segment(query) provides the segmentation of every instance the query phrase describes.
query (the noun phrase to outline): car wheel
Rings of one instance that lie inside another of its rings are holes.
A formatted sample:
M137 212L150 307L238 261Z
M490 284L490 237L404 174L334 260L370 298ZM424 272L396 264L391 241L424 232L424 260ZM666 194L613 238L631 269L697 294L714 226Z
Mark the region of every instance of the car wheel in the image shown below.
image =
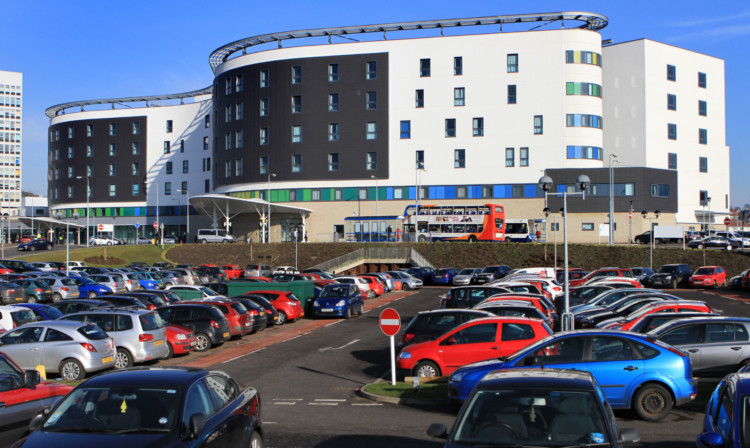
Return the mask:
M717 288L717 283L718 282L714 281L712 286L714 290L715 289Z
M677 279L673 279L672 282L672 289L677 289L678 283Z
M207 240L205 239L201 239L200 242L202 244L206 244L207 242Z
M441 376L439 367L431 361L421 361L413 368L413 372L414 376L423 377L437 377Z
M224 240L222 241L224 244L228 244L229 242L229 240Z
M65 380L72 381L78 381L83 379L85 375L85 371L82 366L80 362L74 359L66 359L61 362L59 369L59 373L61 377Z
M348 306L344 315L344 319L350 319L352 315L351 306Z
M48 250L52 250L53 246L52 248L52 245L47 245L46 248Z
M90 291L87 296L89 299L93 299L97 297L97 292L93 291Z
M34 246L30 246L29 250L33 252L34 251L36 250L36 247Z
M54 302L58 302L62 300L62 297L60 293L53 293L52 301Z
M172 283L168 282L169 283L165 283L165 289L173 285Z
M198 333L195 335L197 340L196 345L196 351L200 352L204 352L212 347L212 343L209 337L204 333Z
M168 353L163 359L167 360L172 358L174 355L174 351L173 347L171 343L167 342L168 350L169 348Z
M26 297L27 303L38 303L37 297L33 295L29 295Z
M264 444L262 439L260 435L257 431L253 431L252 435L251 436L249 448L263 448Z
M126 349L120 348L118 347L116 351L114 369L122 369L130 367L133 365L133 361L132 356Z
M634 409L638 416L644 420L654 422L661 420L670 412L673 405L671 397L669 393L664 387L654 384L647 384L640 389L637 393L634 400Z
M276 322L277 327L278 326L282 325L288 321L287 316L283 311L279 311L278 314L278 318Z

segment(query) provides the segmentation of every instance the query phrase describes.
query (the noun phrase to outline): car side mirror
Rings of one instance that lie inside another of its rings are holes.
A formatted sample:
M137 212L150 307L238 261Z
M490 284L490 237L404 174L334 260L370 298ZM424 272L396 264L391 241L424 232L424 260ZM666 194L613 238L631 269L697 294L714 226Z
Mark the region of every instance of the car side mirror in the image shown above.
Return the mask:
M723 438L719 433L713 432L706 432L698 435L698 445L703 448L718 448L723 447L725 442Z
M37 370L25 370L25 387L32 387L38 385L41 381L41 373Z
M445 345L452 345L456 344L456 340L454 337L450 337L445 340Z
M619 442L626 445L630 445L640 442L640 437L639 432L634 428L621 428L619 436Z
M33 417L29 423L29 430L33 432L34 431L41 429L43 423L49 411L48 409L43 409L45 410L40 411Z
M206 418L205 414L201 413L192 414L189 421L189 429L191 437L197 438L198 434L202 431L206 424Z
M427 431L427 435L436 438L447 439L448 434L446 425L439 423L433 423L428 427Z

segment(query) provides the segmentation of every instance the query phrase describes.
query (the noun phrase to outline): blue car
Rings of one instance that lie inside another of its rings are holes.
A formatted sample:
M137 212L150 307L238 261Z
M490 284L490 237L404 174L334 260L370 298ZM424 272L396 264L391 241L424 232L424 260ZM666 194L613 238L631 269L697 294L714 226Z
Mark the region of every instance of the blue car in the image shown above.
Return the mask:
M48 305L37 303L23 303L21 304L16 304L11 306L26 308L31 310L37 318L38 321L45 320L55 320L63 316L64 314L58 310L58 309Z
M79 296L82 298L95 298L102 295L110 294L112 293L112 289L96 282L85 276L70 276L75 280L79 290Z
M455 268L442 268L434 271L432 278L432 284L436 285L441 284L447 285L451 285L454 277L458 274L459 270Z
M523 349L508 357L471 364L457 369L451 376L449 382L449 395L452 399L465 400L483 376L492 370L535 367L585 370L591 372L605 392L607 399L613 408L632 408L638 416L647 421L657 421L663 419L673 407L683 405L695 399L697 392L697 379L693 378L690 359L687 355L660 341L638 334L601 330L580 330L555 334Z
M747 441L750 430L750 420L746 419L750 411L750 375L744 367L739 372L726 375L716 387L711 395L707 406L703 431L698 437L696 444L698 448L741 448L747 446Z
M142 289L148 290L153 289L158 289L160 285L159 286L159 281L155 280L149 276L144 274L145 273L136 272L135 275L138 280L140 285Z
M357 285L349 284L331 284L325 286L313 303L313 317L321 317L328 316L343 317L348 319L355 313L361 315L364 310L364 301Z

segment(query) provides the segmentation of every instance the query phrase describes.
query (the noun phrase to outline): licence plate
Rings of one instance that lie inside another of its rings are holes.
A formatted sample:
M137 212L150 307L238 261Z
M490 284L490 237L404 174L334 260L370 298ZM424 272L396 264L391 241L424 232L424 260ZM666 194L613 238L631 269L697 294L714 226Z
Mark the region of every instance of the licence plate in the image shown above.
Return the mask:
M324 308L323 307L322 312L333 312L333 309L331 308Z
M250 322L246 322L245 325L245 327L250 327L251 325L251 323Z
M110 356L102 359L102 362L105 364L113 362L113 358L114 357Z
M229 338L230 333L228 332L224 332L223 335L223 337L227 338L228 336Z
M191 348L192 347L196 345L196 341L191 341L190 344Z
M21 301L24 299L20 297L15 299L17 300L15 301Z
M154 340L154 345L157 346L163 345L164 340L156 340L155 342Z

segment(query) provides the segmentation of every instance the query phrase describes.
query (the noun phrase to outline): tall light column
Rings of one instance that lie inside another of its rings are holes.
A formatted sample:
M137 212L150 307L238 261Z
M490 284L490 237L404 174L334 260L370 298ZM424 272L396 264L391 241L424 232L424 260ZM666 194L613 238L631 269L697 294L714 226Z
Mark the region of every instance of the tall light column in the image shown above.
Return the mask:
M712 221L711 210L711 197L707 197L708 215L708 236L711 236L711 225Z
M266 229L267 233L267 238L266 242L269 243L271 242L271 207L270 186L270 182L272 177L276 177L276 173L268 173L267 191L267 195L268 209Z
M610 198L609 205L609 245L612 246L614 245L614 193L613 170L613 162L618 158L618 154L609 154L609 194Z
M90 204L89 181L89 176L87 175L86 177L80 176L76 176L75 179L86 179L86 196L87 200L86 217L86 243L87 249L89 246L89 228Z

